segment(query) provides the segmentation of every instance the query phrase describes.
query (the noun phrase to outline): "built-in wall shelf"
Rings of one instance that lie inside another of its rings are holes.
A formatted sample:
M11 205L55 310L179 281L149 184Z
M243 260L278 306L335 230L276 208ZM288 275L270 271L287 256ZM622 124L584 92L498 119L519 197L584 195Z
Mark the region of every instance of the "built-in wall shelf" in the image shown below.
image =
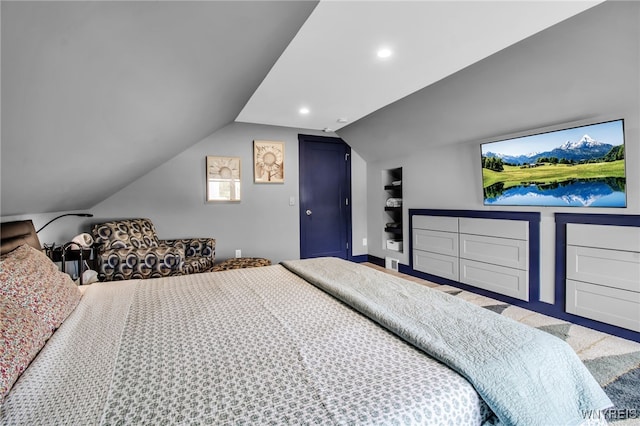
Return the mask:
M401 184L399 185L385 185L384 188L385 190L392 191L402 191L402 186Z
M403 211L403 189L402 180L403 178L402 167L384 170L382 176L385 201L383 223L383 239L384 249L393 252L403 252L404 248Z
M402 236L403 234L403 230L400 228L392 228L386 227L385 230L386 233L388 233Z

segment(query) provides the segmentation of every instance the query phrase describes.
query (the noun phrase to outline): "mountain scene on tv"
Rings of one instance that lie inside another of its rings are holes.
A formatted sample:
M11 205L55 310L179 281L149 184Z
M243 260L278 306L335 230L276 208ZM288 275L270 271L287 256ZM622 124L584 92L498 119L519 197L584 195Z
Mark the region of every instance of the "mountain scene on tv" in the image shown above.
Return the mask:
M482 163L484 204L490 205L567 206L590 207L626 207L624 144L623 125L622 120L608 122L490 143L482 145Z

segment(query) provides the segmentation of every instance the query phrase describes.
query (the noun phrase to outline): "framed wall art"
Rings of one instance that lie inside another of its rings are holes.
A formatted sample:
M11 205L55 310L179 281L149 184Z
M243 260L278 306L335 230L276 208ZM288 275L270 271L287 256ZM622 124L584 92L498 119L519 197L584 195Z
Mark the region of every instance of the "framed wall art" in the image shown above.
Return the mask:
M206 156L206 202L231 201L241 201L241 162L239 157Z
M254 183L284 183L284 142L254 140Z

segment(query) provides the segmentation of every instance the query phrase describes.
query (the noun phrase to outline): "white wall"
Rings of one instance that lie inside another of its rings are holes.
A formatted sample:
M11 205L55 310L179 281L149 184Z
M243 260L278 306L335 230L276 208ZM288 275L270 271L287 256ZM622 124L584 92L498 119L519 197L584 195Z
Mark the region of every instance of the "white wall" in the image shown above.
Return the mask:
M368 254L368 240L366 247L363 243L363 239L367 239L368 234L367 225L368 221L367 180L367 165L363 158L356 152L352 150L351 160L352 174L352 195L351 199L352 209L352 255L356 256Z
M269 257L273 262L299 258L298 173L298 133L327 135L325 133L307 130L239 123L232 123L204 139L89 210L95 215L93 222L126 217L149 217L154 223L160 238L216 237L216 258L221 259L233 257L236 249L241 249L244 257ZM209 155L241 157L241 202L205 203L205 158ZM285 182L281 184L255 184L252 178L253 143L254 139L281 141L285 142ZM361 243L366 231L366 207L353 203L354 226L354 254L367 253ZM364 161L354 152L352 163L352 179L354 183L354 194L364 192L359 187L366 183ZM290 197L295 197L295 206L289 206Z

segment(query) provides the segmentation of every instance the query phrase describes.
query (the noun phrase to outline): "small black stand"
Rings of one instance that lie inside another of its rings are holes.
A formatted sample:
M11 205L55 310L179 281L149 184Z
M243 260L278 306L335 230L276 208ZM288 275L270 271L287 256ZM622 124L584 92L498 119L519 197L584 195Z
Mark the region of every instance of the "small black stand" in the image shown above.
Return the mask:
M83 276L85 261L90 262L95 271L95 267L97 256L97 246L85 247L80 249L74 248L78 246L74 243L70 242L56 248L55 244L50 247L45 247L46 255L54 262L61 262L61 271L66 273L66 262L71 261L76 261L78 273L79 285L83 285Z

